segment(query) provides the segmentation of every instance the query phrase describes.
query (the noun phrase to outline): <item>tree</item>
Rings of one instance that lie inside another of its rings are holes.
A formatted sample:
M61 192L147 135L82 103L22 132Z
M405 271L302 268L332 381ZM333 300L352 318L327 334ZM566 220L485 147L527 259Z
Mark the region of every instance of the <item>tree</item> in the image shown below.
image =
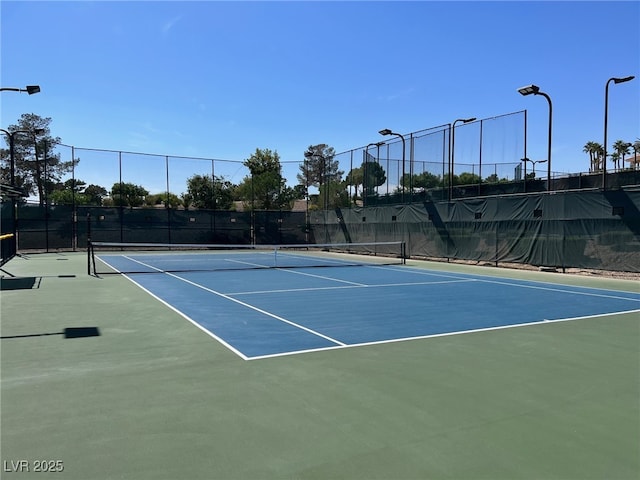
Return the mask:
M285 181L281 174L281 167L279 155L276 151L257 149L249 158L245 160L244 164L250 171L250 175L245 177L242 183L238 185L237 192L246 207L252 209L274 210L291 207L289 198L291 194L286 188Z
M347 175L345 179L345 186L354 186L354 197L353 195L354 202L358 197L358 187L363 184L363 172L361 167L357 167L352 169Z
M144 205L145 196L149 194L149 192L141 186L130 183L114 183L111 190L111 197L113 200L115 206L123 206L138 207Z
M231 207L235 193L237 187L223 177L212 176L208 175L194 175L187 180L187 193L182 195L182 201L186 209L192 204L195 208L210 209L216 209L227 210Z
M377 162L363 162L362 166L363 178L363 192L365 196L372 196L375 192L375 188L385 183L387 179L385 169Z
M401 179L401 183L407 190L410 184L415 190L423 191L430 188L434 188L440 186L442 181L440 176L435 175L428 172L423 172L419 174L413 174L411 182L409 180L409 174L405 174L405 176Z
M630 148L633 144L621 140L617 140L613 145L614 152L618 155L616 156L615 161L612 154L612 159L614 162L615 168L618 169L620 168L619 162L621 159L622 168L624 168L625 155L628 155L630 152Z
M493 173L485 178L485 182L488 183L506 183L510 181L509 179L505 178L500 179L497 173ZM535 173L531 172L526 174L526 179L534 179L535 177Z
M351 204L347 190L347 185L345 181L330 181L320 186L315 204L310 207L311 210L315 210L319 209L326 210L342 207L347 207Z
M69 179L64 182L58 183L47 182L46 191L47 192L46 201L56 205L70 204L81 205L102 205L102 200L107 194L107 190L100 186L91 184L93 185L86 186L86 182L79 179Z
M89 204L94 205L98 205L98 206L102 205L103 200L108 194L107 190L103 187L98 185L90 184L84 190L83 194L89 198Z
M616 151L614 151L610 156L612 162L614 166L614 169L617 170L618 168L621 157L620 153Z
M497 183L499 182L499 178L497 174L495 173L493 173L485 178L485 182L488 183ZM527 176L528 178L528 173Z
M342 203L341 196L338 192L344 191L344 195L346 195L346 186L342 181L343 171L339 170L339 162L334 160L335 154L335 150L326 144L310 145L304 153L305 161L299 166L300 172L297 176L298 181L307 188L313 186L318 188L317 205L320 208L325 209L329 208L333 205Z
M462 172L458 177L457 184L462 185L475 185L481 183L481 179L478 175L468 172ZM456 184L456 182L453 183Z
M310 145L304 153L305 161L299 166L300 172L296 177L301 185L319 187L324 184L332 181L337 182L341 181L344 172L339 170L339 162L334 160L335 154L335 150L326 144Z
M15 180L16 186L22 188L27 195L37 194L41 205L43 205L45 196L50 190L44 191L50 186L60 183L62 177L71 171L80 160L61 161L60 155L54 153L54 147L61 142L60 137L52 137L50 133L51 118L44 118L34 114L23 114L15 125L10 125L7 131L12 132L21 131L13 136L14 140ZM10 184L10 154L9 149L1 149L0 154L0 160L2 164L0 175L2 183Z
M633 163L632 168L637 169L640 165L638 154L640 151L640 139L636 139L636 141L632 144L632 148L634 153L634 157L633 160L630 160L630 163Z
M176 208L182 205L182 200L176 195L170 192L164 192L162 193L146 195L145 200L145 204L149 206L162 205L166 208Z
M601 144L596 142L590 141L585 144L583 151L589 154L590 160L590 172L597 172L602 170L602 157L604 153L604 149Z

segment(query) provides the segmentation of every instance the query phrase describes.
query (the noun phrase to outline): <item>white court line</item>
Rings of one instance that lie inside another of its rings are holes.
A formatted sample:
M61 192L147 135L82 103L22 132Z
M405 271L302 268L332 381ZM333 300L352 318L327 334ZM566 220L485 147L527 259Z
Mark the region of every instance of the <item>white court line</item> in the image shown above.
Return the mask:
M246 356L169 304L165 302L130 278L124 275L128 279L202 330L245 360L258 360L292 355L330 350L383 344L456 335L530 326L602 317L622 315L632 313L640 313L640 309L550 320L546 319L526 323L444 333L360 343L356 344L346 344L330 339L336 344L335 346L286 352L249 357ZM479 281L528 288L548 290L559 292L635 301L640 301L636 299L602 294L559 289L554 287L571 287L612 292L612 290L601 288L568 285L524 279L520 281L547 285L551 287L519 284L505 281L494 280L489 276L477 274L465 274L451 275L429 272L410 267L376 266L370 266L374 268L387 269L395 271L401 271L430 276L436 276L456 279L449 282L436 282L439 283L455 283L467 281ZM172 274L169 275L220 296L253 309L270 316L273 315L217 292ZM363 288L356 285L350 286L326 287L326 289L353 288ZM158 271L163 272L161 270L128 257L128 259ZM282 318L286 322L315 334L317 333ZM263 292L241 292L233 295L256 293ZM463 278L471 276L485 278ZM276 291L272 290L263 293L272 293ZM280 271L292 271L286 269ZM427 284L435 282L423 282ZM371 287L364 284L363 287ZM112 268L109 264L103 261L107 265Z
M503 277L495 277L474 273L461 273L457 276L444 274L432 273L428 271L423 271L413 267L393 268L393 266L371 266L374 268L389 269L393 271L402 271L424 275L442 276L450 278L477 277L483 278L476 278L477 281L489 283L493 283L523 288L527 288L582 295L624 300L628 300L640 303L640 299L619 296L570 290L572 288L580 289L597 290L608 292L614 292L636 294L636 292L629 292L618 290L614 290L598 287L594 287L547 282L537 280L523 279L513 279L516 281L534 283L541 285L549 285L549 287L523 284L512 282ZM569 288L564 290L562 287Z
M403 286L408 286L431 285L456 283L475 282L475 279L464 279L460 280L437 281L433 282L411 282L403 283L381 284L360 284L344 286L314 287L268 290L252 291L248 291L227 293L227 295L231 295L235 296L240 295L263 294L276 293L287 293L311 291L334 290L362 288L383 288Z
M550 320L547 319L519 324L507 325L443 333L393 339L352 344L341 347L336 346L332 347L285 352L281 353L249 357L248 360L258 360L286 356L307 353L349 348L378 345L442 337L499 330L538 325L546 325L554 323L573 321L594 318L635 313L640 313L640 309L628 311L598 314L584 316Z
M170 309L188 321L206 334L213 338L244 360L248 360L252 357L248 357L221 338L191 318L187 315L156 295L140 284L125 274L122 275L147 293Z
M625 300L636 302L640 302L640 298L632 298L613 295L609 295L597 293L585 292L571 290L567 290L562 288L555 288L531 285L525 285L504 281L482 279L481 282L512 286L523 288L529 288L539 290L545 290L562 293L566 293L578 295L598 297L610 299ZM561 287L566 287L569 285L557 285ZM580 288L591 288L589 287L577 287Z
M351 285L360 286L367 286L364 284L337 279L303 272L299 272L294 270L284 268L270 267L250 262L234 260L228 260L228 261L247 265L260 267L267 268L275 268L276 270L294 274L304 275L328 280L341 283L346 283Z
M344 343L306 327L269 312L221 293L209 288L181 277L172 273L166 272L127 256L123 256L126 258L142 265L153 269L196 287L248 308L275 319L288 324L341 346L347 346Z
M317 278L328 280L335 282L344 283L354 286L363 287L368 286L365 284L354 282L338 279L330 277L326 277L321 275L312 274L310 273L287 269L278 269L278 270L290 273L295 274Z

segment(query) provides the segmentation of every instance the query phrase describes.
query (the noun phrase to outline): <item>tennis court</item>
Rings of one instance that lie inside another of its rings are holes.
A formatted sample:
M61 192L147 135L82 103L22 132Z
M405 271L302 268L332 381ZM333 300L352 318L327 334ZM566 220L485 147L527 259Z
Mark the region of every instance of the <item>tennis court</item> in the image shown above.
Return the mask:
M355 261L350 254L334 254L328 258L325 251L317 258L310 252L292 254L276 249L256 252L231 249L213 253L126 253L98 256L99 260L119 272L132 271L127 278L246 360L279 355L431 337L435 336L628 313L640 313L640 293L622 292L580 287L550 285L543 282L522 281L478 275L445 273L427 269L385 264L386 257L358 257ZM272 255L279 256L279 263L288 267L273 268ZM317 262L324 267L332 264L341 268L319 268L306 266Z
M201 253L95 251L98 275L87 275L87 253L40 254L13 258L4 267L1 305L2 478L43 478L34 468L35 462L50 461L60 479L246 479L250 478L363 479L636 479L640 471L638 425L640 418L640 291L637 281L415 261L403 264L392 256L362 255L335 268L288 264L286 251L255 256L234 255L231 268L214 267ZM323 261L339 262L342 253L322 252Z

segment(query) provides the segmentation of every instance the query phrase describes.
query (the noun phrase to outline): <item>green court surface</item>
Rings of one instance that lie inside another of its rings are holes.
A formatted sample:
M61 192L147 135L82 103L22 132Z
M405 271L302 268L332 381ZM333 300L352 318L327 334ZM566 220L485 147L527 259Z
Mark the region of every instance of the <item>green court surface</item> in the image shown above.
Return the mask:
M0 478L117 479L634 479L640 478L640 315L632 313L310 353L245 361L121 275L94 278L86 275L86 254L64 253L16 257L1 268L21 280L3 279L0 309L1 411ZM632 281L444 264L409 262L430 268L625 291L639 292L639 283ZM41 473L42 468L63 471Z

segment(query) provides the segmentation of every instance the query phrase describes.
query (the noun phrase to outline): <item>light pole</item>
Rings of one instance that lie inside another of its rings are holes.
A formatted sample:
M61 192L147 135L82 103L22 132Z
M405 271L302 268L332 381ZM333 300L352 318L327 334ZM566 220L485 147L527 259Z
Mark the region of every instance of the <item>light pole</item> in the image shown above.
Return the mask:
M405 191L404 182L405 178L405 140L402 134L396 133L389 129L384 129L379 131L380 134L384 136L391 135L395 135L399 137L402 141L402 177L400 181L402 185L402 203L404 203L405 199L404 195Z
M19 131L9 132L1 128L0 130L9 137L10 157L10 187L12 191L12 195L11 200L13 220L12 225L12 245L11 247L12 255L17 252L17 237L16 210L17 206L14 194L16 189L15 182L15 170L14 147L14 135L18 133L31 133L29 132ZM0 91L9 91L26 92L30 95L40 92L40 87L37 85L30 85L32 86L27 86L23 89L11 87L0 87Z
M472 122L476 120L476 116L471 118L463 119L457 119L453 122L451 130L451 143L449 159L449 193L448 198L450 202L452 200L453 188L453 181L454 159L455 137L455 129L456 123L461 122L464 124Z
M10 170L10 187L12 191L11 201L13 218L12 233L13 234L12 241L13 245L11 250L15 253L17 250L17 239L16 211L17 206L15 196L16 187L15 182L15 151L14 147L15 141L15 135L20 133L27 134L31 134L34 133L26 130L15 130L11 132L1 128L0 131L7 135L9 142Z
M545 163L549 160L546 159L540 160L535 161L527 158L520 159L525 163L525 183L526 181L526 162L530 162L532 165L532 172L535 179L535 165L541 163Z
M602 186L603 190L606 190L606 172L607 150L607 135L608 113L608 93L609 85L612 81L616 84L623 83L631 80L635 78L634 76L629 76L621 78L615 77L610 78L606 83L605 88L605 101L604 124L604 137L603 150L604 148L602 175Z
M43 160L44 162L43 175L44 179L40 179L40 172L38 152L38 147L37 136L45 132L45 129L35 129L33 133L34 145L36 161L36 172L38 179L36 183L40 183L43 186L39 190L39 196L40 204L44 205L45 217L45 247L47 254L49 251L49 212L48 205L47 182L47 165L48 161L47 156L47 139L43 138L44 148ZM73 188L75 188L74 184Z
M551 190L551 156L552 134L552 104L551 99L548 94L541 91L539 86L531 85L519 88L518 91L521 95L525 96L533 94L534 95L541 95L546 98L549 106L548 136L547 160L548 164L547 175L547 191L550 192Z
M29 94L30 95L41 92L40 91L40 86L36 85L29 85L31 86L26 86L25 89L16 88L12 87L0 87L0 91L8 91L25 92Z
M368 151L369 147L374 146L378 147L378 153L376 159L380 158L379 157L379 147L385 144L385 142L378 142L374 143L369 143L365 148L365 156L362 169L363 171L363 206L366 206L366 187L368 172L368 155L369 157Z
M16 187L15 182L15 152L14 148L15 142L15 135L20 133L27 134L33 134L33 132L25 130L15 130L11 132L0 128L0 131L7 135L9 142L10 169L10 186L14 188Z

